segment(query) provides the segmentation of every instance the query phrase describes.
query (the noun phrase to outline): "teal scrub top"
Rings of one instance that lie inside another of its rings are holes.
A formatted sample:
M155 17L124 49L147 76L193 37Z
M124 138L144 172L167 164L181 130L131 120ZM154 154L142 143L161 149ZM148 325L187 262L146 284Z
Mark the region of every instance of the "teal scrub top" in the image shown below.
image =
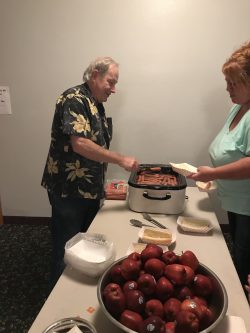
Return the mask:
M219 133L210 145L209 150L211 161L214 167L221 166L238 160L242 158L250 156L250 110L245 114L237 125L233 130L229 131L230 125L241 106L236 104L231 109L225 124ZM218 195L221 201L222 207L227 211L250 216L250 179L244 179L240 180L218 180L216 181L218 189Z

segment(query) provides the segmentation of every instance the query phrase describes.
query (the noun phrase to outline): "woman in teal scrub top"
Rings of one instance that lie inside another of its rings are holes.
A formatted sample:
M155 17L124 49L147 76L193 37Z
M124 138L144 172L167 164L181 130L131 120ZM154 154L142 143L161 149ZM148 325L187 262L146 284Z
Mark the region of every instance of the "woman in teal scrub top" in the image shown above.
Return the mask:
M232 107L224 125L209 147L209 153L213 167L203 166L199 167L197 172L189 177L196 181L201 181L205 182L215 180L217 184L218 192L222 207L227 211L228 215L230 230L233 242L233 255L235 266L241 281L242 285L246 284L248 275L250 272L250 43L247 43L234 52L223 66L222 71L225 77L228 92L233 103Z

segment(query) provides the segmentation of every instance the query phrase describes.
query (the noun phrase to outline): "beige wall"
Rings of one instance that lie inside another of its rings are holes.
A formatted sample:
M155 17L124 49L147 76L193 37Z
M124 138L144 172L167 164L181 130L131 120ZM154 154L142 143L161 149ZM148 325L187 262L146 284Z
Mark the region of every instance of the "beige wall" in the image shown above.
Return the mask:
M28 0L0 0L0 85L10 86L12 109L13 115L0 115L0 193L4 215L29 216L49 216L50 210L45 192L40 185L41 177L48 149L51 124L56 98L64 89L81 82L82 73L90 60L100 55L112 55L120 64L120 80L117 93L106 105L108 115L112 116L115 127L112 148L121 152L137 156L141 163L187 162L197 165L208 163L207 150L209 143L222 124L230 105L221 71L221 65L233 49L249 38L250 24L250 0L127 0L90 0L44 0L40 1ZM109 177L119 177L128 178L129 175L117 167L109 167Z

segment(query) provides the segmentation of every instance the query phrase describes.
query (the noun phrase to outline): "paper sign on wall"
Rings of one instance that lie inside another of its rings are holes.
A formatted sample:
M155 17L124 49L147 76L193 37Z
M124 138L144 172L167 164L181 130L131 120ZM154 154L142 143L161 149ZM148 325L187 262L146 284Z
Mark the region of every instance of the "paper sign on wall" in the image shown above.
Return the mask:
M0 86L0 114L11 114L11 107L10 98L9 87L7 86Z

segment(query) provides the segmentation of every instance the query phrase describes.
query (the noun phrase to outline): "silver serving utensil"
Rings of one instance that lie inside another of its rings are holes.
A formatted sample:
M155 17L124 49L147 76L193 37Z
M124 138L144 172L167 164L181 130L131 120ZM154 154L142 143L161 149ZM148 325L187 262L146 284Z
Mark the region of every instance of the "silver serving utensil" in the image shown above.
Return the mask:
M154 219L147 213L142 213L143 217L143 218L152 223L160 228L167 229L168 229L168 228L159 222Z
M151 227L155 227L153 226L148 224L144 224L144 223L138 220L134 219L130 219L130 222L133 226L140 227L140 228L144 226Z

